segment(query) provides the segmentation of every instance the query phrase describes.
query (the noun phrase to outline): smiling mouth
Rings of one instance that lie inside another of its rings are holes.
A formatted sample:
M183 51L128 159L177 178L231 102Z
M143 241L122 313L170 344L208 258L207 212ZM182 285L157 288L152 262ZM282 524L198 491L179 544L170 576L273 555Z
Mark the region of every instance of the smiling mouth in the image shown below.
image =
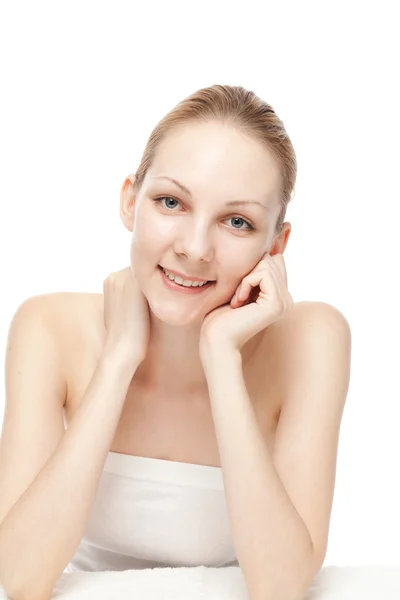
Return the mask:
M183 287L201 287L207 284L216 282L213 280L204 280L194 277L193 279L189 276L185 276L177 274L173 271L168 270L161 265L158 265L158 268L161 269L167 278L182 286L184 281L196 284L191 286L188 285ZM172 280L170 276L173 276Z
M158 264L158 268L162 277L165 281L166 285L172 289L179 290L185 293L199 293L202 291L207 289L213 285L216 281L209 281L201 285L184 285L169 278L166 274L164 269Z

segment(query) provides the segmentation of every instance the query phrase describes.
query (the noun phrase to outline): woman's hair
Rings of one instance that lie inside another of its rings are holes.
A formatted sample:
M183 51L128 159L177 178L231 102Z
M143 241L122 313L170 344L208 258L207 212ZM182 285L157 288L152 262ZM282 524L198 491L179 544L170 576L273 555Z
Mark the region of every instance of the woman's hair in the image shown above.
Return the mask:
M153 161L157 148L160 143L174 127L184 123L216 120L239 127L243 131L262 143L274 156L280 166L282 185L280 202L281 210L276 224L275 235L280 233L285 217L288 204L293 196L297 172L297 163L294 148L282 122L270 105L259 98L255 93L240 86L214 85L199 90L180 102L158 123L149 136L140 164L136 172L136 188L140 189L146 174Z

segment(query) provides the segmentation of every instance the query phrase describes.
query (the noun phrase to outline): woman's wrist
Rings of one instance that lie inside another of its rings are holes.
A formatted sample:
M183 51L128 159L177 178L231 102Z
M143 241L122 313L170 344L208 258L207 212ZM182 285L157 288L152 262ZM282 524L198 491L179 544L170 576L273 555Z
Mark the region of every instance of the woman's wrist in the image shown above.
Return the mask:
M128 349L121 346L119 347L111 345L106 345L104 347L99 361L105 369L108 369L122 377L128 377L132 378L141 361L139 358L132 356Z

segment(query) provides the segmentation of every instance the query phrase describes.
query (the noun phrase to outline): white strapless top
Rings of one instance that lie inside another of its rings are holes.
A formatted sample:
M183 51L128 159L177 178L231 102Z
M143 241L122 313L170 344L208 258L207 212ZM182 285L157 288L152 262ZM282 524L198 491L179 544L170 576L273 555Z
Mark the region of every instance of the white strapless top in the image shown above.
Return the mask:
M109 452L99 484L97 494L79 548L64 572L81 571L116 571L160 567L190 567L203 565L211 567L238 566L231 536L221 468Z

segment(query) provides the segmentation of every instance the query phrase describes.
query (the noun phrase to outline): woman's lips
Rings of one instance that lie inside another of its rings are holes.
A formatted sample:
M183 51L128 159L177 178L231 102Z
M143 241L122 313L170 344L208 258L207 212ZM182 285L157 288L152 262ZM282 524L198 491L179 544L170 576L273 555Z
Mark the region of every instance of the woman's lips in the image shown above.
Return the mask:
M167 277L163 270L160 264L158 267L162 278L164 283L168 289L190 295L197 294L201 293L210 288L215 282L211 281L201 286L189 287L178 284Z

